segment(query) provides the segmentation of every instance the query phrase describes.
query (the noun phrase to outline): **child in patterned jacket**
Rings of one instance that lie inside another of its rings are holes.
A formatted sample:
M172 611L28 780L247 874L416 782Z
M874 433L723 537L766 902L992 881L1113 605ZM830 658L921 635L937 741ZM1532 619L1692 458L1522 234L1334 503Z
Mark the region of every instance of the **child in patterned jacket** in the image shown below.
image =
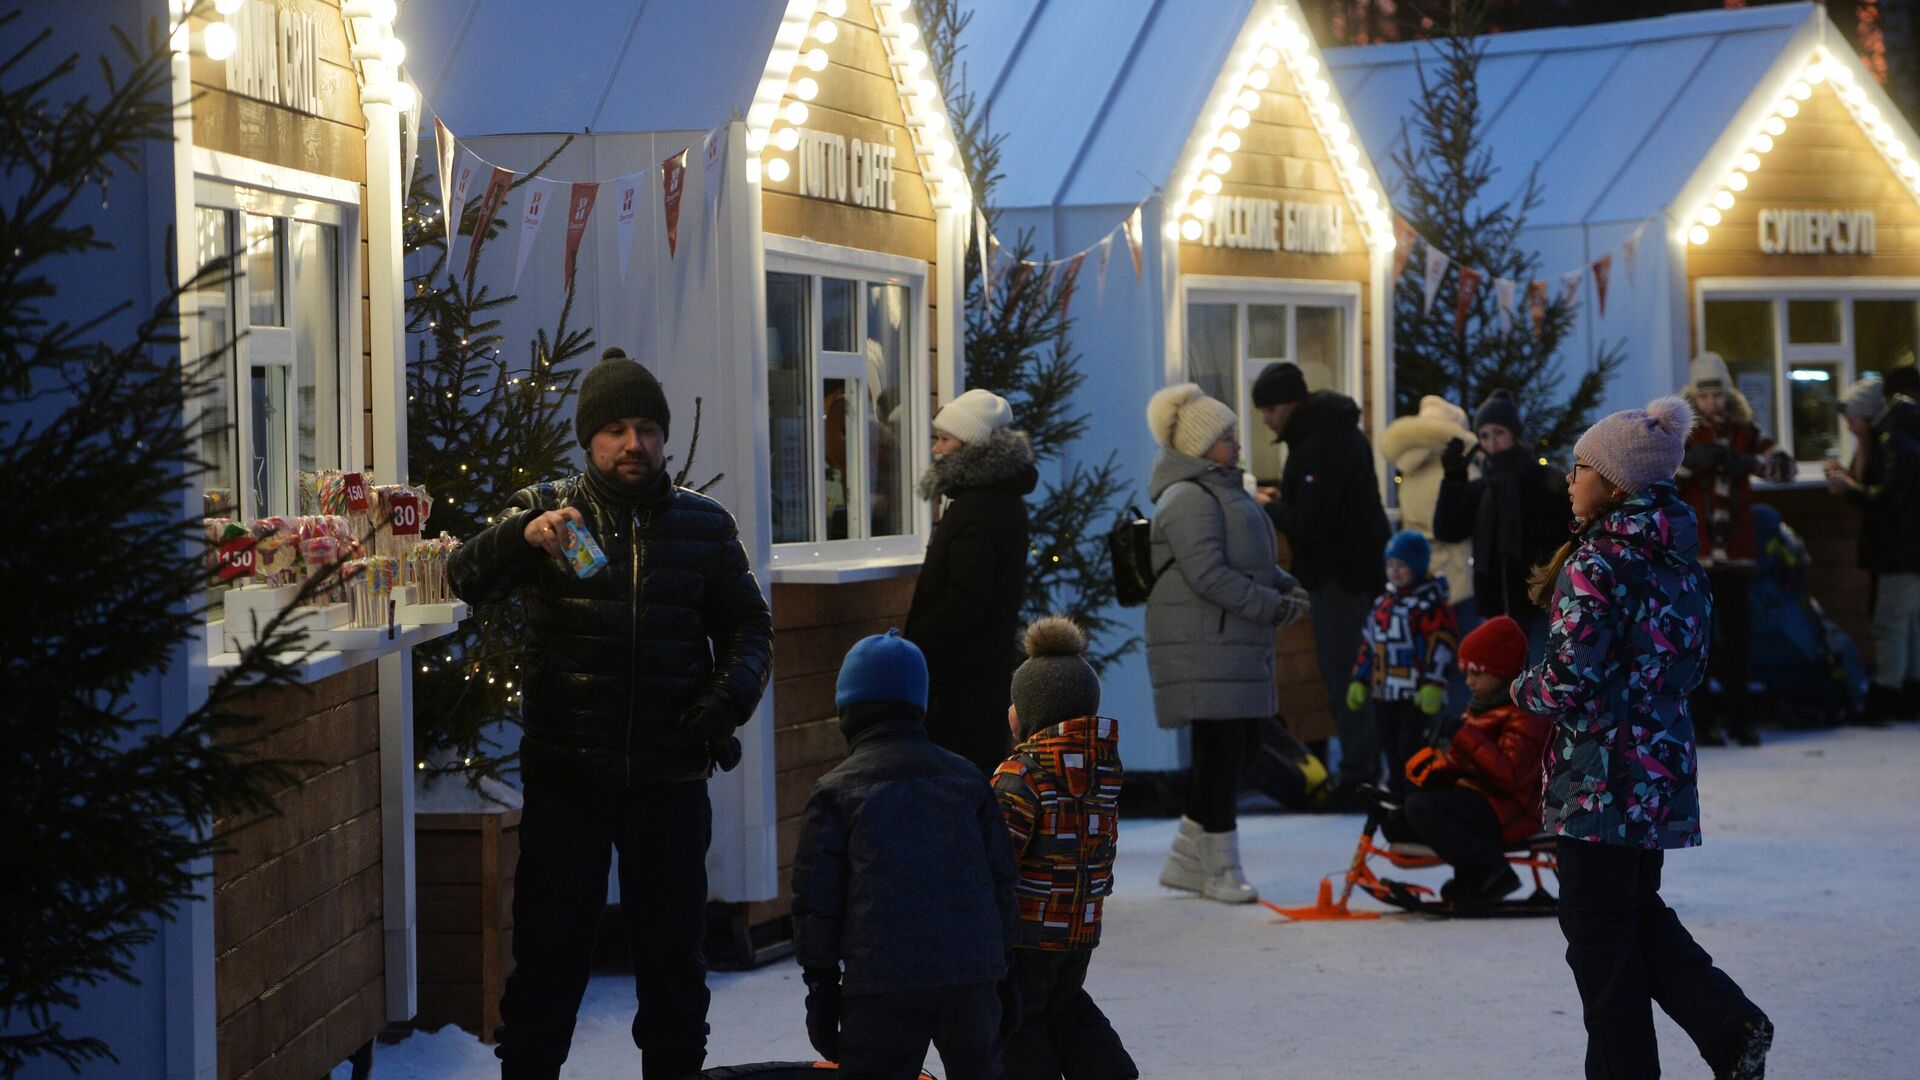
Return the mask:
M1099 942L1103 901L1112 888L1122 768L1117 749L1117 722L1098 715L1101 693L1098 677L1084 658L1088 643L1085 633L1069 619L1055 615L1035 621L1024 635L1027 659L1013 675L1008 722L1018 745L992 778L1018 864L1019 937L1009 976L1017 990L1022 1014L1002 1052L1006 1080L1070 1077L1091 1080L1126 1080L1140 1075L1117 1034L1083 986L1092 952Z
M1457 620L1450 602L1447 579L1429 575L1430 545L1419 531L1402 530L1389 539L1384 554L1388 585L1366 620L1347 695L1348 709L1358 711L1372 695L1379 744L1388 756L1388 789L1397 795L1406 792L1405 766L1409 757L1428 743L1430 722L1444 704L1457 642Z

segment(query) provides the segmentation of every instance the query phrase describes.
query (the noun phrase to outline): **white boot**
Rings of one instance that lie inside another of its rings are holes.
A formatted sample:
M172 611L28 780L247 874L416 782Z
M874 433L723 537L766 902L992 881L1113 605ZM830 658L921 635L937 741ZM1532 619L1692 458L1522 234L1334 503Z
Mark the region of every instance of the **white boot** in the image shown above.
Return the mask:
M1237 830L1220 833L1202 833L1199 838L1202 853L1201 861L1205 877L1201 893L1207 898L1221 903L1236 904L1250 903L1258 899L1257 891L1247 880L1242 871L1237 842Z
M1203 865L1202 838L1205 834L1199 823L1183 815L1170 852L1159 879L1162 886L1200 894L1204 891L1206 874Z

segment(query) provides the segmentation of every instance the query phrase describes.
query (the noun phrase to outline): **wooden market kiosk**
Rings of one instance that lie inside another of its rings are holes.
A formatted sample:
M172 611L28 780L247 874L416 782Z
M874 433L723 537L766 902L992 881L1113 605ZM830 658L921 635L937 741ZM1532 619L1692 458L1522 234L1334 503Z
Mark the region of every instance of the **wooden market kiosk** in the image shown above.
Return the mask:
M1812 549L1812 592L1864 648L1867 644L1869 583L1854 567L1858 514L1829 495L1819 481L1822 458L1850 459L1855 447L1840 418L1838 397L1858 378L1910 361L1920 343L1920 139L1818 5L1783 4L1591 26L1494 35L1487 40L1480 81L1488 147L1508 186L1536 168L1544 196L1520 241L1541 251L1547 276L1612 254L1611 296L1603 314L1591 301L1582 308L1572 363L1610 343L1624 346L1629 360L1608 390L1607 408L1630 407L1684 385L1691 357L1704 348L1722 354L1763 431L1794 454L1799 479L1787 485L1758 485L1757 500L1776 506ZM1395 147L1417 96L1416 62L1434 55L1423 42L1335 50L1328 57L1361 132L1382 148Z
M919 44L915 10L906 0L757 0L729 5L573 3L542 14L542 34L524 34L499 0L412 0L404 21L423 95L462 146L458 167L529 169L574 135L543 175L557 184L600 181L599 207L579 241L574 322L646 363L662 378L675 417L667 452L694 456L692 483L723 477L709 492L732 511L771 601L776 627L774 680L759 716L741 731L745 762L710 782L716 820L708 870L722 961L749 962L786 938L790 869L802 810L814 780L845 756L832 694L840 659L857 638L902 624L933 520L913 486L928 464L932 412L955 394L960 341L960 264L972 198L954 158L944 105ZM507 341L525 340L559 312L565 231L549 227L527 244L523 270L510 257L480 264L479 279L521 297L504 326ZM685 151L685 169L669 241L662 165ZM517 222L536 181L508 198L502 217ZM508 255L517 243L511 231L492 242ZM562 67L570 73L563 90L546 83ZM702 427L692 446L697 399Z
M1249 401L1251 385L1267 366L1287 359L1302 365L1311 390L1334 389L1360 402L1370 438L1385 424L1387 332L1381 289L1391 263L1393 232L1384 197L1295 4L1262 0L1249 5L1183 7L1175 18L1164 5L1140 2L1106 5L1095 19L1085 8L1027 2L981 7L968 27L963 58L994 133L1004 137L996 200L1002 244L1029 232L1039 257L1062 265L1082 254L1072 306L1071 341L1089 378L1075 404L1094 420L1066 458L1096 464L1113 454L1142 508L1155 449L1144 424L1146 401L1162 386L1190 380L1235 408L1254 476L1277 483L1283 458ZM1167 771L1184 765L1183 741L1154 725L1144 653L1136 650L1103 674L1105 699L1125 705L1125 756L1131 772ZM1297 734L1313 739L1334 734L1306 621L1278 637L1281 707ZM1133 634L1142 632L1140 609L1121 613Z

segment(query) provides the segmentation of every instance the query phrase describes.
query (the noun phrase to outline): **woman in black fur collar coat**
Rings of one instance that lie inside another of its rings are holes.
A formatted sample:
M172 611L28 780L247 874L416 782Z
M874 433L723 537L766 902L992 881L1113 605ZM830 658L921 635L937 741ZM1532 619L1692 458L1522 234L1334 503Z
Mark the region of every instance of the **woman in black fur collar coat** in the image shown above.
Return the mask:
M1011 429L1012 412L1004 398L975 388L943 407L934 418L933 464L920 482L922 497L944 499L944 511L934 529L912 601L904 635L925 653L930 680L926 725L932 741L963 756L989 777L1007 755L1011 675L1016 665L1029 548L1029 522L1024 497L1036 488L1038 476L1027 434Z

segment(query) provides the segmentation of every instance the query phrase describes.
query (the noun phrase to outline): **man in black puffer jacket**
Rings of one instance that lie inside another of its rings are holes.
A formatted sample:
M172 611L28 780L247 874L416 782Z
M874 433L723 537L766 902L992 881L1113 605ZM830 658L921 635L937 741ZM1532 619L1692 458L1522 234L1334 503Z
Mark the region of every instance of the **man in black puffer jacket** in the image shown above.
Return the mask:
M887 1080L917 1076L930 1042L939 1050L949 1080L998 1079L1003 1022L1019 1018L1018 1006L1005 1001L1008 959L1020 935L1014 893L1016 869L1005 824L987 779L964 759L929 742L924 723L929 670L919 649L893 632L862 639L848 654L837 678L836 703L850 756L814 784L792 870L795 951L807 986L807 1030L815 1049L851 1080Z
M701 1069L708 1030L703 942L711 816L705 781L716 765L730 769L740 756L733 729L750 719L766 687L771 667L771 615L729 513L715 501L673 485L663 466L670 412L658 379L617 349L610 349L581 383L575 426L590 465L579 475L517 491L500 520L456 550L449 568L454 592L475 605L521 595L526 619L521 757L525 800L514 906L514 967L502 999L498 1049L503 1077L556 1077L569 1049L577 1010L585 989L613 846L619 848L623 913L634 960L639 1008L632 1028L646 1080L682 1077ZM569 523L584 526L607 557L605 568L582 579L567 561Z
M1289 571L1309 592L1317 664L1341 744L1335 804L1340 809L1363 809L1357 786L1379 780L1381 748L1369 705L1347 709L1346 686L1366 618L1385 582L1381 553L1392 533L1380 497L1372 447L1361 428L1361 407L1351 398L1328 389L1309 393L1302 370L1293 363L1279 363L1264 369L1252 389L1252 400L1264 423L1288 449L1279 488L1261 488L1258 496L1278 530L1286 536L1293 560Z

